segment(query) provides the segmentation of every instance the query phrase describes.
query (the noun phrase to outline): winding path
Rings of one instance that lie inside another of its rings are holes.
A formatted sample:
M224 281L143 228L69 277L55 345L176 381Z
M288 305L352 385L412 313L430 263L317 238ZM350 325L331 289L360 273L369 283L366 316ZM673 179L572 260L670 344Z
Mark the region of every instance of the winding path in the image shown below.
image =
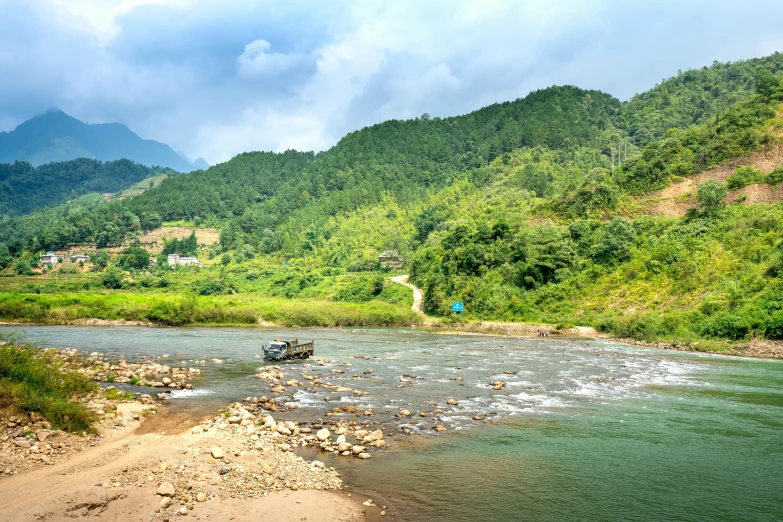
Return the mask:
M423 292L416 286L408 282L409 278L409 274L391 277L391 280L412 289L413 293L413 301L412 310L417 313L423 316L425 315L423 311Z

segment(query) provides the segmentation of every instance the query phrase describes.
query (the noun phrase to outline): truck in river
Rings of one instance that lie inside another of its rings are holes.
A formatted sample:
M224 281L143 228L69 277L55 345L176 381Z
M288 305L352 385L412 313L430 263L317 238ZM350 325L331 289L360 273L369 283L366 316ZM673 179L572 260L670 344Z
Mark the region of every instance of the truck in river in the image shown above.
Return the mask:
M308 342L300 343L298 339L291 341L283 341L277 338L275 341L267 343L263 348L265 360L278 361L300 359L307 359L314 354L314 340Z

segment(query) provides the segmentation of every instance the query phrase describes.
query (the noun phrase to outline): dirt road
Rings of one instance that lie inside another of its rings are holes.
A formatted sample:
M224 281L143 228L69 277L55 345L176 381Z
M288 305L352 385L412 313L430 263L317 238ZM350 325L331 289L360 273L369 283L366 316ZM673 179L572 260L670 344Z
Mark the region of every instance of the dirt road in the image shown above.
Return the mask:
M413 301L412 310L420 315L424 315L423 308L423 292L419 288L412 284L408 283L409 277L408 273L405 275L391 277L391 280L395 282L403 285L409 288L413 291Z

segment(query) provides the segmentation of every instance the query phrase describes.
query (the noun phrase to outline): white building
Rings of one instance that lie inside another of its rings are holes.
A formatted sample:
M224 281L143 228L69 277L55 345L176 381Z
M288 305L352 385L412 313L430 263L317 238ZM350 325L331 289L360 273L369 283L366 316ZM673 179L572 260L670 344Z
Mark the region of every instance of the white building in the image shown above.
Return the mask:
M52 267L56 266L59 262L57 255L52 251L48 251L47 253L41 256L41 260L40 262L41 266L48 266Z
M89 262L90 258L90 256L81 254L74 254L70 256L70 261L73 263L84 263Z
M178 266L200 266L198 259L194 257L183 257L177 254L168 254L168 263L172 268Z

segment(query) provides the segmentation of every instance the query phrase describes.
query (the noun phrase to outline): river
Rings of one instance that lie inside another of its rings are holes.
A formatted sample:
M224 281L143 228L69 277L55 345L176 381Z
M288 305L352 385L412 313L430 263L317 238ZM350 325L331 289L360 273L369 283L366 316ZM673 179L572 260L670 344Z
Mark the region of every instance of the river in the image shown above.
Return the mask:
M316 339L316 359L330 359L324 366L308 361L285 365L286 375L296 379L306 364L308 372L332 383L367 392L363 397L319 388L315 392L300 389L289 399L298 409L281 416L301 420L323 417L330 408L348 403L376 412L372 420L397 427L400 434L387 439L391 446L367 461L320 454L316 457L339 469L350 486L389 504L394 520L478 521L483 520L781 520L783 516L783 361L750 359L649 349L596 340L517 339L443 334L423 329L306 329L302 330L179 328L26 327L23 338L49 346L106 353L133 362L154 356L172 364L205 362L203 375L192 380L195 390L174 392L171 409L204 416L243 397L269 395L266 384L255 377L263 342L276 338ZM404 407L414 414L409 419L395 416ZM495 391L489 382L505 380L505 388ZM431 429L439 424L449 430L439 435ZM447 398L459 401L455 407L446 404ZM401 434L406 427L414 436Z

